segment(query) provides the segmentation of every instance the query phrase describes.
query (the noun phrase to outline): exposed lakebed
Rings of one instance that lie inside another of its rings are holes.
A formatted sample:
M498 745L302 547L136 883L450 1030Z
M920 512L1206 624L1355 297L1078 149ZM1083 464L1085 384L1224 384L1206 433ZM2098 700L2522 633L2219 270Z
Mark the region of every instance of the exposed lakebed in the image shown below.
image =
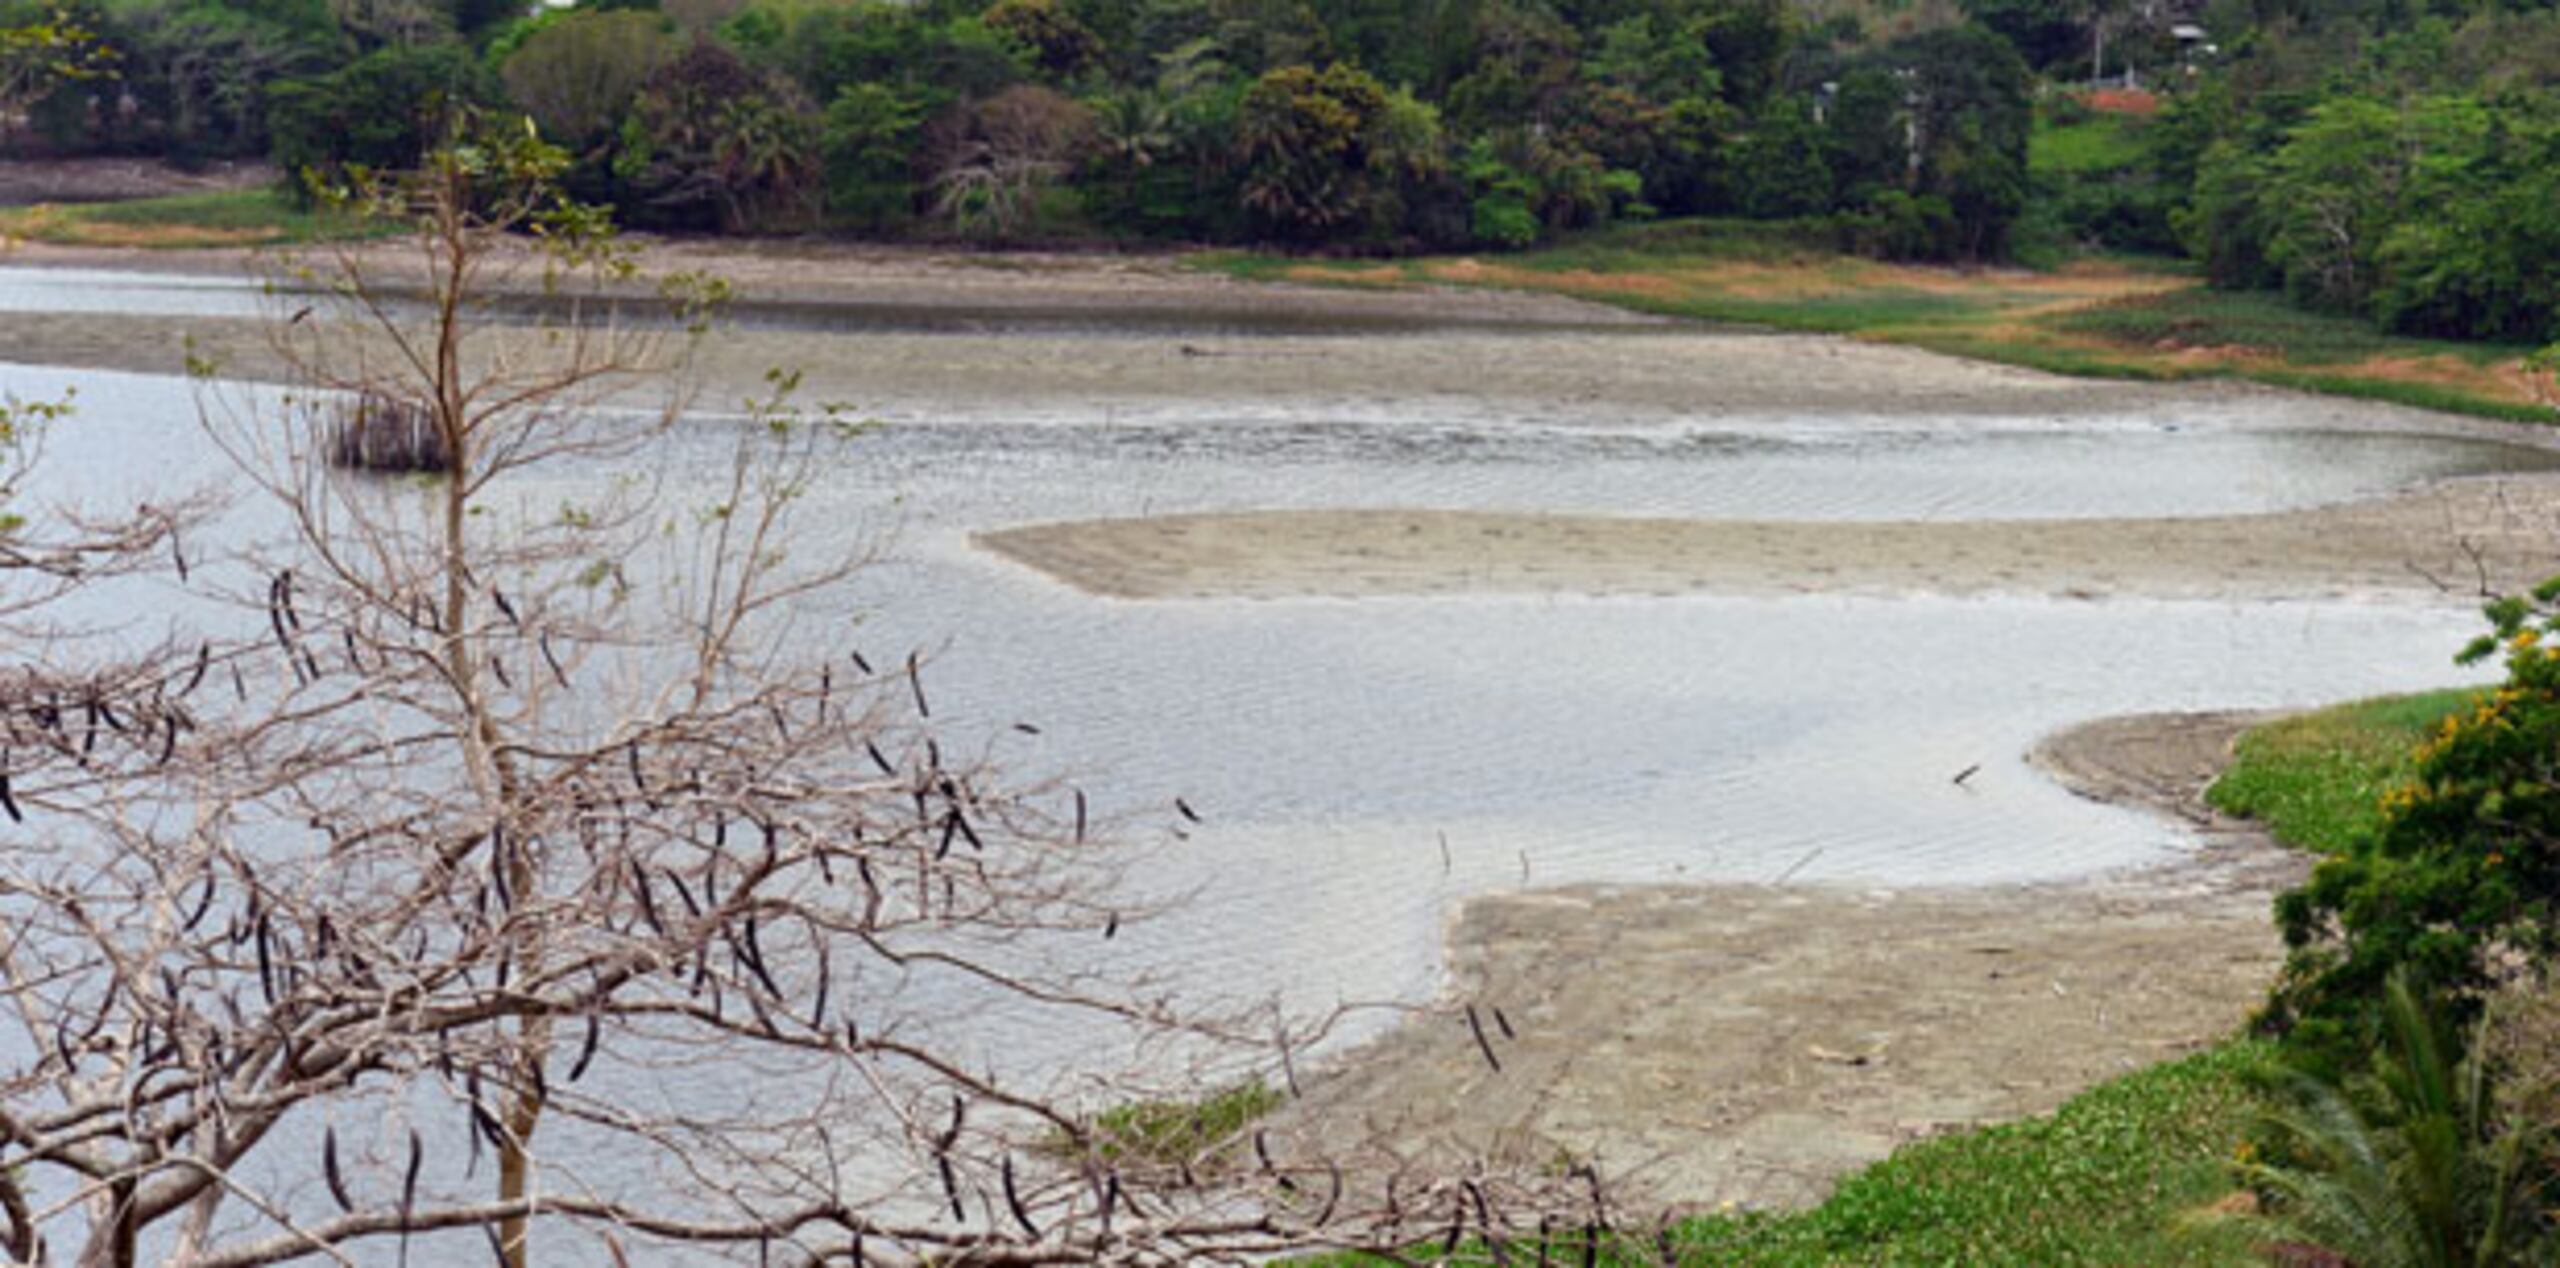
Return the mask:
M2551 469L2552 453L2510 434L2391 410L2248 391L2089 385L1804 337L1546 322L1453 331L1409 324L1239 329L1233 311L1190 327L1160 313L1129 323L1086 307L1070 331L970 315L956 326L769 319L708 348L703 409L642 463L679 501L743 422L724 409L770 361L805 365L813 398L841 397L889 425L856 443L806 506L812 532L878 544L879 562L803 620L889 660L923 648L938 711L1016 770L1073 778L1105 813L1165 842L1150 887L1194 897L1121 940L1177 981L1226 994L1426 1002L1440 986L1443 928L1468 896L1570 885L1817 883L1868 890L2064 881L2177 859L2195 843L2185 828L2065 792L2023 760L2040 736L2103 715L2165 709L2284 706L2441 683L2476 621L2465 598L2412 586L2339 598L2163 598L2132 585L2069 597L2035 584L1943 594L1918 585L1781 595L1666 584L1664 593L1581 594L1568 573L1533 586L1471 583L1463 557L1428 594L1299 581L1262 596L1133 601L1098 596L980 549L976 535L1062 521L1269 511L1431 511L1839 524L2177 518L2286 513L2375 499L2450 478ZM219 468L195 429L190 388L177 378L0 363L0 387L33 398L78 385L81 412L46 454L47 492L115 501ZM149 367L168 341L118 352L117 321L175 323L236 340L254 295L177 278L120 317L116 292L0 269L0 310L83 366ZM615 473L569 470L507 493L533 514Z

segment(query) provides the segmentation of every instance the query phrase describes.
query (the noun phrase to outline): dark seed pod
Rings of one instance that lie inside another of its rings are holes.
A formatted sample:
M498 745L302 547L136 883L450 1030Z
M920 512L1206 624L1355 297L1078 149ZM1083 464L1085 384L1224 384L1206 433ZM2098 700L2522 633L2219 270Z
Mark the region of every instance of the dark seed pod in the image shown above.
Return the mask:
M644 920L656 934L662 937L666 936L666 931L658 913L646 874L638 861L634 859L630 861L629 867L634 890Z
M1016 1186L1013 1164L1009 1153L1003 1157L1001 1168L1001 1180L1005 1199L1012 1214L1028 1238L1036 1241L1041 1235L1040 1229L1032 1220Z
M210 644L208 640L201 643L193 669L187 681L177 694L182 698L196 689L205 677L210 667Z
M353 1213L355 1206L341 1171L338 1148L333 1125L324 1131L323 1156L324 1177L329 1193L343 1212Z
M579 1053L566 1077L568 1081L574 1083L583 1076L598 1049L600 1038L600 1022L596 1013L590 1012L587 1018L587 1025Z
M423 1160L423 1144L419 1134L413 1126L409 1131L409 1147L398 1211L399 1243L399 1264L405 1268L408 1258L409 1233L413 1223L416 1196Z
M956 1223L966 1223L966 1214L956 1182L954 1171L947 1155L939 1155L936 1160L939 1176L949 1202L952 1217Z
M1466 1019L1472 1035L1480 1052L1492 1070L1498 1074L1502 1067L1489 1042L1480 1020L1476 1006L1471 1003L1465 1009Z

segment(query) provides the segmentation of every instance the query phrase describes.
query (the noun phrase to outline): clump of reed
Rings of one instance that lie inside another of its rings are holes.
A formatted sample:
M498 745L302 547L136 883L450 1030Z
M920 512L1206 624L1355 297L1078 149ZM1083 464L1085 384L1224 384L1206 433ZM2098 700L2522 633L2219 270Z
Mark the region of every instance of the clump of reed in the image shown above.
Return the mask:
M451 456L442 433L425 407L369 391L339 400L330 407L326 423L327 460L338 468L379 473L438 473L448 468Z

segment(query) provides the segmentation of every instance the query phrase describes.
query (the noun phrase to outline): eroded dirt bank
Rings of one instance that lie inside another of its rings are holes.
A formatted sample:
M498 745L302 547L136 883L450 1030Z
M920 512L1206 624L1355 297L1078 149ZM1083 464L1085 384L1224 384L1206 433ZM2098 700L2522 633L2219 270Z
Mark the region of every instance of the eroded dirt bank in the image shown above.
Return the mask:
M2048 1111L2087 1086L2229 1035L2262 997L2281 956L2267 909L2274 892L2298 879L2304 861L2204 808L2200 794L2251 714L2117 718L2054 736L2036 760L2083 794L2137 803L2201 827L2204 846L2188 861L2069 885L1898 891L1797 886L1589 887L1485 897L1466 904L1451 928L1451 1009L1422 1017L1341 1062L1285 1115L1281 1132L1328 1141L1389 1138L1402 1148L1492 1153L1531 1165L1591 1159L1653 1202L1786 1208L1816 1202L1839 1177L1923 1135ZM1490 1065L1458 1007L1474 1004L1500 1069Z

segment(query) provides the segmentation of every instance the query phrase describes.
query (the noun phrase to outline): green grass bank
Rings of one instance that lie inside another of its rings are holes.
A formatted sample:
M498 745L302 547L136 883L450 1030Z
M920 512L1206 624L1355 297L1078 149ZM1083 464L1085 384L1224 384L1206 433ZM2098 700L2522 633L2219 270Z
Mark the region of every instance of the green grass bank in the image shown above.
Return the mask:
M2380 827L2382 795L2411 776L2413 750L2445 717L2467 706L2478 694L2473 688L2453 689L2356 701L2282 719L2254 728L2239 739L2233 762L2209 790L2208 801L2222 812L2262 822L2277 839L2293 847L2323 854L2348 852L2371 843Z

